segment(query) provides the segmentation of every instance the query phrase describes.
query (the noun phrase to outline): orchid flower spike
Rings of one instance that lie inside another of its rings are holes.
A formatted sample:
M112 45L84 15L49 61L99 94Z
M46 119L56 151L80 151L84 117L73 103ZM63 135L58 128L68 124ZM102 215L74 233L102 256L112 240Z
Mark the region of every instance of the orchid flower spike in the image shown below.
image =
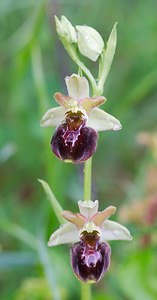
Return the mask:
M50 108L44 115L41 120L41 127L56 126L57 127L51 141L51 149L58 158L75 163L83 162L92 156L96 150L98 135L97 131L114 130L116 131L121 129L121 123L114 117L97 107L106 101L105 97L101 96L93 98L89 96L89 85L86 78L74 74L69 77L66 77L65 80L68 92L68 97L58 92L54 96L55 100L60 104L60 107Z
M131 240L132 238L129 231L123 226L116 222L108 220L111 215L115 213L116 208L114 206L110 206L101 212L98 212L98 200L94 201L80 201L78 202L80 213L73 213L69 211L63 211L63 216L68 222L64 224L52 234L49 240L48 245L52 247L58 245L62 244L71 243L71 264L74 272L78 279L85 282L98 282L103 276L108 269L110 264L110 255L111 251L110 247L107 242L109 240Z

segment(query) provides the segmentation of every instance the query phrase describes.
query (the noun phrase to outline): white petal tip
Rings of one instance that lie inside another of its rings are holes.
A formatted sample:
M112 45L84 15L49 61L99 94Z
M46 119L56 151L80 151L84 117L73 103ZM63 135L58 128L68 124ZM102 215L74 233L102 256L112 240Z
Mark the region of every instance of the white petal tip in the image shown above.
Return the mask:
M47 112L42 118L40 122L40 126L43 128L51 126L51 125L50 122L51 124L50 120L51 120L49 115Z
M47 247L51 247L55 245L50 241L49 240L47 244L49 246Z
M51 124L51 121L45 118L46 119L43 118L40 122L40 126L43 128L49 127L53 127L55 125Z
M128 236L128 240L131 240L129 241L133 240L133 238L129 232Z
M118 237L119 236L119 238L117 239L122 240L126 240L131 241L133 238L130 233L128 229L123 226L122 225L123 229L123 232L121 232L121 236L120 237L119 234L120 233L119 230L113 230L115 237L117 236Z
M52 240L49 240L47 244L49 248L50 247L53 247L58 245L58 243L56 239Z
M41 120L40 125L42 128L46 127L45 124L45 120Z
M122 125L120 124L115 124L113 127L114 132L115 131L118 131L122 129Z

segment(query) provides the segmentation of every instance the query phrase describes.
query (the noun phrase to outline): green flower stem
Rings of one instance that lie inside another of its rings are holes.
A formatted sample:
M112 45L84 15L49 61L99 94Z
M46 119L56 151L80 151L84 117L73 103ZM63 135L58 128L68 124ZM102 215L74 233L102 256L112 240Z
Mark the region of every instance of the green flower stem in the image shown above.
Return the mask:
M91 200L91 184L92 168L92 158L91 158L87 160L84 165L84 201L86 201Z
M95 80L93 76L89 70L84 64L84 63L80 61L78 57L76 56L74 60L75 62L78 66L85 74L89 80L91 84L92 88L93 91L97 89L96 81Z
M86 201L91 200L92 196L92 192L91 188L92 184L92 156L91 158L87 160L84 164L84 201ZM82 283L81 286L81 300L92 300L91 285L87 283ZM99 90L98 92L97 87L94 87L93 90L93 97L99 95Z
M91 284L83 283L81 285L81 300L91 300L92 299L91 288Z
M86 161L84 165L84 201L92 200L91 199L91 185L92 167L92 157ZM81 300L90 300L92 299L91 294L91 285L87 283L82 283L81 286Z
M60 37L60 39L65 48L69 55L72 59L77 65L84 73L86 75L90 82L92 87L93 93L94 95L94 91L98 90L97 89L97 85L95 80L92 74L89 69L85 66L85 64L81 61L80 60L78 56L76 48L72 45L72 46L67 43L67 41L63 38Z

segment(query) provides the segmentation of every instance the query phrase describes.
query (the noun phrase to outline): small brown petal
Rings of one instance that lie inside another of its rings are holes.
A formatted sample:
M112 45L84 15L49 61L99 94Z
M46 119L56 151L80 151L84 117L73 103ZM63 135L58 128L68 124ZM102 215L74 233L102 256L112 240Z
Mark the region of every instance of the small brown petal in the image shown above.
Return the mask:
M55 92L54 97L57 103L61 105L65 108L67 109L69 105L69 101L72 99L68 96L66 96L61 93L57 92L59 93L56 93Z
M91 98L93 97L88 97L80 100L79 103L82 108L85 109L86 113L89 114L92 109L101 105L106 102L106 98L102 96L97 96L99 97Z
M107 207L105 210L101 211L103 212L98 212L93 216L92 216L91 220L93 221L96 226L101 227L105 220L109 218L109 217L115 213L116 209L116 207L112 206Z
M76 213L76 214L69 211L63 211L62 216L68 221L72 223L79 229L81 229L84 225L86 221L86 218L82 215L80 213Z

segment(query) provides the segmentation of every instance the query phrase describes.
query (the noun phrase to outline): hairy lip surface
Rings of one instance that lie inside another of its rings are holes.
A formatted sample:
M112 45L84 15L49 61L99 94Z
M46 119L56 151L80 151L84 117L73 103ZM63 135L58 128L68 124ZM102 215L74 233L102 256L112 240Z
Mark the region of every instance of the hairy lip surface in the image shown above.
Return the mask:
M78 278L82 281L87 282L93 281L91 282L98 282L103 276L108 269L109 268L110 260L110 251L111 253L110 246L106 243L101 243L100 244L98 240L92 246L84 241L78 242L80 243L75 243L71 248L71 264L74 272L77 278Z
M83 162L92 156L96 150L97 146L97 143L98 135L96 131L90 127L81 124L81 125L78 130L69 130L68 124L64 123L59 126L56 130L52 138L51 143L51 148L55 155L59 158L63 160L70 160L74 163L79 163Z

